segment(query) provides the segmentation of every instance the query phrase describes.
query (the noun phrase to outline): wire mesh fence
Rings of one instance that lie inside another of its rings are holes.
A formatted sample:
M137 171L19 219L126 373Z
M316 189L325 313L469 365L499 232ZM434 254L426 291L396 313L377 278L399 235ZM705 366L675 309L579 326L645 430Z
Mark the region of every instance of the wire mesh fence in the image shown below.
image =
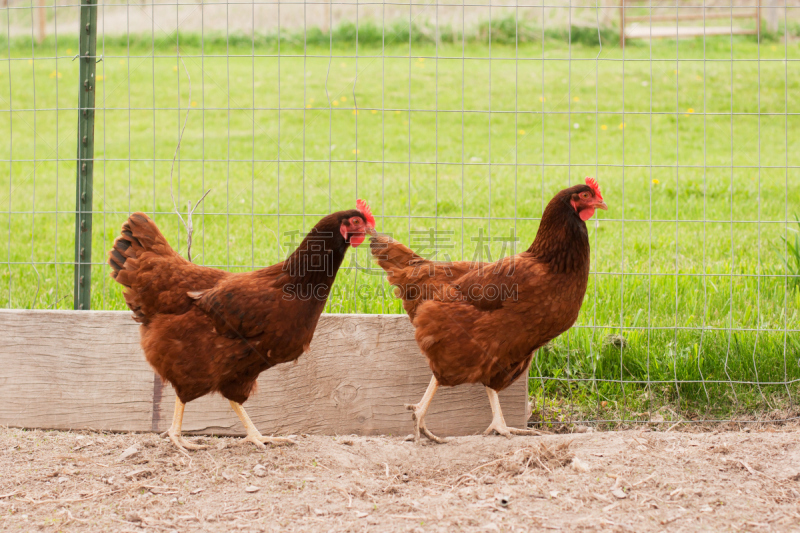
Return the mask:
M620 3L410 2L174 2L97 4L96 54L81 49L81 2L25 3L11 1L3 8L0 71L0 205L8 236L0 241L0 304L9 308L73 308L76 244L76 179L80 174L79 94L88 89L79 66L91 57L94 67L94 172L91 210L91 309L125 309L120 287L107 276L104 257L127 214L141 209L152 216L175 248L185 254L185 233L175 212L211 191L195 212L194 262L238 272L279 262L321 216L369 200L381 230L410 245L422 255L443 260L492 260L528 248L546 203L559 190L590 175L597 176L611 209L591 219L592 271L585 303L575 327L539 352L531 368L530 389L541 419L656 421L682 417L700 420L790 417L800 375L800 225L798 95L798 2L643 1ZM403 310L362 248L349 254L327 306L328 312L399 313Z

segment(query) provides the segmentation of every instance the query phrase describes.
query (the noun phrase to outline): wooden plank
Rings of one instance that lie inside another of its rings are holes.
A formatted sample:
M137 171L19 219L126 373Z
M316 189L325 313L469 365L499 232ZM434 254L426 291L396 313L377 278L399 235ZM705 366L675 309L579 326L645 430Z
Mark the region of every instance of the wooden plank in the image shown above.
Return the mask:
M169 385L162 387L147 364L139 346L138 327L126 312L1 310L0 323L0 424L18 427L128 431L163 431L170 425L175 395ZM412 431L411 417L404 404L419 401L432 375L413 338L413 328L405 315L322 315L310 351L296 362L278 366L260 375L257 392L244 406L263 434L383 434L406 435ZM487 428L492 416L482 385L439 389L427 417L428 428L442 436L475 434ZM199 433L234 435L243 434L243 429L224 398L210 395L187 405L183 429ZM525 427L528 380L520 379L500 395L507 424Z
M626 23L641 22L671 22L691 20L726 19L756 19L758 15L757 11L750 11L746 12L708 13L704 14L700 13L690 14L657 15L627 16L625 18Z
M628 39L638 38L642 39L699 37L715 35L746 34L757 34L756 30L745 29L736 27L678 27L676 32L676 27L627 27L625 30L625 38Z

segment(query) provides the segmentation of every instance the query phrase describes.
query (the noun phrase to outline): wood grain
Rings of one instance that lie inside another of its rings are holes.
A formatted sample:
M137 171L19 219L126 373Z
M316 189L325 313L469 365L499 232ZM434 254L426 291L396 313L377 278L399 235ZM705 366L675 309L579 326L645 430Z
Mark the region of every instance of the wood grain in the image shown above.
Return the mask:
M138 327L127 312L0 310L0 423L15 427L125 431L163 431L170 425L175 393L168 384L161 387L145 360L139 345ZM313 434L406 435L412 431L411 417L404 404L419 401L432 375L414 340L412 327L405 315L322 315L310 351L294 363L280 365L260 374L257 391L244 406L262 434ZM475 434L484 430L491 421L491 411L482 385L439 389L427 418L428 428L442 436ZM226 400L219 396L208 396L187 404L183 427L186 432L233 435L243 434L243 429ZM520 379L500 395L507 424L524 428L527 402L526 379Z

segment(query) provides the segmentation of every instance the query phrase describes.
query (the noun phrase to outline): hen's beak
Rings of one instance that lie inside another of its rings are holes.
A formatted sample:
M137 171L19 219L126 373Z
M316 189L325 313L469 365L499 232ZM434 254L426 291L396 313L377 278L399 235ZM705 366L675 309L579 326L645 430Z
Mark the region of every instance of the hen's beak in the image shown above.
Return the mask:
M607 210L608 210L608 206L607 205L604 201L601 200L599 201L592 206L596 208L598 209Z

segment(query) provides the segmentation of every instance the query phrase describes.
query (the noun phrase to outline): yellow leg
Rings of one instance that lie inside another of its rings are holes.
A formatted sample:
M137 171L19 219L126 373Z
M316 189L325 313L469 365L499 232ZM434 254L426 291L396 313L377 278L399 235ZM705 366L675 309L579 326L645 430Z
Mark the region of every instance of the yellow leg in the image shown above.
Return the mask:
M263 449L266 448L265 443L278 445L285 444L291 445L296 443L292 440L287 438L273 437L266 437L262 435L252 422L241 404L230 400L231 407L240 419L246 430L247 434L243 442L249 441L253 443L259 448Z
M405 407L413 412L412 418L415 422L415 442L419 443L421 431L429 440L438 443L444 443L444 440L432 434L425 425L424 418L435 394L439 386L438 380L433 376L423 397L418 404L406 404Z
M487 386L486 389L493 415L492 421L490 425L484 433L485 436L493 432L510 438L513 435L542 435L540 431L525 429L520 429L508 427L505 422L500 405L498 393Z
M188 449L193 450L197 450L207 448L207 446L194 444L186 440L181 434L182 420L185 408L185 404L176 396L175 406L172 424L170 428L167 432L172 443L177 447L182 450Z

